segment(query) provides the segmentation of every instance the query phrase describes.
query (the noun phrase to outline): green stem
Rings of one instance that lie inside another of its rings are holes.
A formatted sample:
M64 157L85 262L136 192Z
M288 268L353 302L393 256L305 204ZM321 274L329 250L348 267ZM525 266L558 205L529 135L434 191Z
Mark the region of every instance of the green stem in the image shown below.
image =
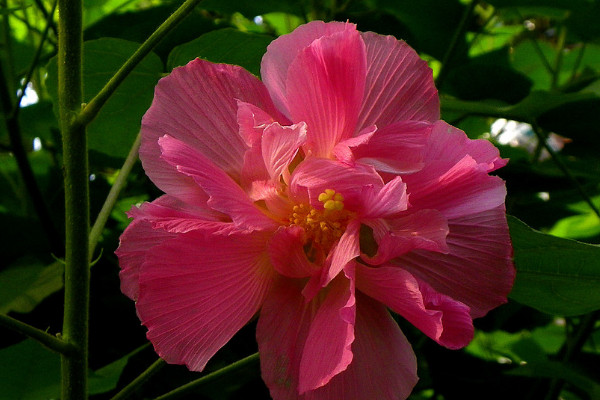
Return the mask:
M561 361L566 365L580 352L592 333L593 333L596 321L600 318L600 312L596 311L585 315L576 329L574 334L567 341L561 350L563 356ZM552 400L557 399L564 386L564 380L556 378L551 381L545 400Z
M115 204L122 189L126 184L127 178L138 158L138 151L141 140L141 136L139 133L109 193L92 227L89 237L89 258L92 259L96 246L99 240L105 225Z
M553 69L551 87L552 91L558 87L562 65L564 50L566 40L567 30L565 26L559 27L559 33L556 58L555 59L555 65Z
M78 123L85 126L91 122L97 115L102 107L123 81L133 70L168 33L192 11L201 0L187 0L163 23L157 29L137 50L123 65L93 99L91 99L81 112L78 118Z
M166 363L162 359L158 359L135 379L126 386L114 396L110 400L123 400L127 398L138 388L142 385L149 379L162 369Z
M82 400L87 398L88 336L90 270L88 256L89 240L89 190L87 142L85 126L79 123L76 118L81 109L82 97L82 0L59 0L59 15L58 90L60 123L62 135L65 197L65 224L66 242L65 265L65 297L64 304L63 339L77 348L76 354L62 357L61 367L62 375L62 400Z
M569 82L573 82L577 76L577 72L582 62L586 47L586 43L582 43L580 50L578 53L577 58L574 64L569 81Z
M451 62L460 39L464 35L467 25L475 7L478 2L477 0L471 0L464 12L457 28L454 33L449 46L444 55L442 61L442 65L436 80L436 85L438 88L442 87L444 81L447 75L449 64Z
M585 191L582 186L576 178L571 172L561 158L547 142L547 136L539 126L534 122L532 125L533 130L539 141L548 152L555 163L580 194L584 200L590 207L595 214L600 218L600 211L593 202L590 196Z
M259 356L258 352L233 363L225 367L211 373L205 376L180 387L157 398L155 400L171 400L183 396L191 391L208 383L216 380L234 371L251 364L258 362Z
M46 332L6 315L0 314L0 325L8 328L14 331L31 338L37 341L51 350L66 355L70 355L75 353L75 347L72 345Z

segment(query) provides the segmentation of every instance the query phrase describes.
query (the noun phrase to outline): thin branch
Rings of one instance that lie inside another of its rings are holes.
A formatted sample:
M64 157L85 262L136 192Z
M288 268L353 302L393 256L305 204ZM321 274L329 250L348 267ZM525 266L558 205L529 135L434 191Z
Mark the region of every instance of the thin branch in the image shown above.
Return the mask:
M0 314L0 325L1 325L37 341L51 350L66 355L70 355L75 353L76 349L73 345L62 340L48 333L4 314Z
M126 184L127 178L138 158L138 152L141 140L141 134L138 134L132 147L103 205L90 232L89 257L91 259L106 223L122 189Z
M191 12L201 0L186 0L184 4L178 9L162 24L157 29L138 49L123 65L93 99L91 99L81 112L77 120L78 124L84 126L90 123L97 115L102 107L123 81L133 70L168 33Z
M164 367L166 365L165 361L160 358L156 361L137 377L114 396L110 400L122 400L126 399L137 389L141 386Z
M586 47L586 42L581 45L580 51L579 51L570 76L569 82L573 82L577 76L577 72L582 62Z
M436 86L440 89L445 79L447 74L449 63L451 62L460 39L464 34L467 28L467 25L475 7L479 0L472 0L466 8L452 38L449 46L443 57L441 68L436 80Z
M582 186L566 165L560 156L548 143L546 135L540 127L533 121L532 126L533 131L536 135L539 141L548 152L555 163L580 194L585 202L587 203L595 214L600 218L600 211L593 202L590 196L585 191Z
M555 90L558 86L560 78L560 73L562 68L562 64L565 44L566 42L567 29L564 25L559 28L558 44L557 47L557 52L555 60L555 64L553 70L551 85L551 89Z
M182 386L155 399L156 400L170 400L179 398L199 387L216 380L224 376L245 366L258 362L259 356L258 352L247 357L209 374Z

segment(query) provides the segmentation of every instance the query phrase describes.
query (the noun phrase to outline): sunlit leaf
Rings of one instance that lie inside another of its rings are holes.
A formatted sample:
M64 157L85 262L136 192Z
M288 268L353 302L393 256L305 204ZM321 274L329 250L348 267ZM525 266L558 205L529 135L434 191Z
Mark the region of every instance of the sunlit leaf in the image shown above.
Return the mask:
M517 274L516 280L510 297L518 302L548 313L568 316L583 314L600 309L600 246L581 243L571 240L554 237L534 230L512 216L509 220L509 224L514 250L514 255Z

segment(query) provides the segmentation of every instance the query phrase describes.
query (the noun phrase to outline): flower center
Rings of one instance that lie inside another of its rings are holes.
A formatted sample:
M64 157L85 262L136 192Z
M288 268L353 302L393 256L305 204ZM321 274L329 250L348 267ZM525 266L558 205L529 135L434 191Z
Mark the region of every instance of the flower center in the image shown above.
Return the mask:
M344 198L340 193L336 193L334 189L327 189L317 197L322 204L323 208L314 208L305 204L300 204L293 207L292 215L289 218L290 225L296 225L302 227L305 232L305 250L308 257L311 261L315 261L321 257L325 258L327 254L333 245L343 234L346 228L351 215L349 211L344 209Z

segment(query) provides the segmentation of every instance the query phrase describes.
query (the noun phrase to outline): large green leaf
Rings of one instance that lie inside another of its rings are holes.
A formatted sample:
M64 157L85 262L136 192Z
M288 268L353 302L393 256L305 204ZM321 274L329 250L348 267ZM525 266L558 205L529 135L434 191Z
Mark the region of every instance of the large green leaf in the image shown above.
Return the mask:
M55 262L49 266L45 266L38 260L31 258L23 258L9 267L0 272L0 285L3 289L0 293L0 313L5 314L12 311L23 313L27 313L31 311L45 298L63 288L63 274L64 268L61 262Z
M260 68L260 63L268 45L273 39L268 36L241 32L235 29L227 28L207 33L188 43L175 47L169 56L168 65L169 69L186 64L197 57L219 63L228 63L242 66L254 74L259 76Z
M509 224L514 250L514 255L517 272L516 280L510 297L518 302L548 313L569 316L591 312L600 308L600 246L582 243L573 240L558 238L533 230L514 217L509 217Z
M96 151L111 157L125 158L140 128L141 118L150 105L153 97L153 89L161 75L163 68L162 63L156 54L150 53L128 76L104 106L96 118L88 127L88 142L90 150ZM85 42L83 51L84 55L83 75L84 95L85 102L93 98L137 48L139 44L119 39L108 38ZM47 86L54 101L56 113L57 95L57 61L54 57L48 64L48 75Z

